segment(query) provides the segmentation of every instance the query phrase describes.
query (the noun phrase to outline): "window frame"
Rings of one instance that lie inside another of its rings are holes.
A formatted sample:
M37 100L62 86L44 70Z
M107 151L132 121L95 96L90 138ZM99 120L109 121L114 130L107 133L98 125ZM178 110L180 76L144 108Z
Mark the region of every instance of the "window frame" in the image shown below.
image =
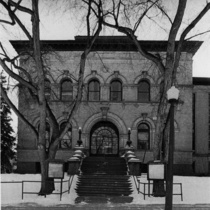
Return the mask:
M149 81L145 79L141 79L138 83L138 97L137 97L139 102L150 102L151 101L150 97L150 93L151 89L150 82ZM143 91L145 90L142 91L140 87L140 84L143 83L144 82L148 85L147 89L148 87L148 91ZM142 94L147 94L149 95L145 98L139 96Z
M95 79L91 79L88 83L88 93L87 100L92 102L99 101L100 101L100 93L101 89L99 80L94 78ZM90 85L93 81L94 83L94 90L90 90ZM97 100L94 100L90 99L90 95L92 95L93 93L93 98L98 95ZM97 89L99 90L95 90L95 85L96 84L98 84L98 87L96 89Z
M122 102L123 98L123 86L121 85L123 85L122 81L121 81L118 79L113 79L110 83L110 101L113 102ZM112 86L114 82L118 82L120 85L120 90L112 90ZM120 95L120 100L116 99L118 100L113 100L113 93L119 93L117 94L119 98Z
M149 124L145 122L142 122L138 125L137 130L137 150L149 150L151 149L150 140L150 129L151 131ZM139 138L139 134L140 132L145 133L147 132L148 134L148 138L147 142L146 140L140 140ZM140 148L140 146L139 142L145 143L146 141L147 147L148 148ZM146 125L147 127L147 129L141 129L140 126L142 125Z
M72 101L73 99L73 85L72 80L68 78L64 78L60 83L60 100L63 101ZM64 90L64 92L62 86L64 82L68 82L68 80L71 84L71 90L68 91ZM63 97L66 96L71 96L71 99L65 100Z

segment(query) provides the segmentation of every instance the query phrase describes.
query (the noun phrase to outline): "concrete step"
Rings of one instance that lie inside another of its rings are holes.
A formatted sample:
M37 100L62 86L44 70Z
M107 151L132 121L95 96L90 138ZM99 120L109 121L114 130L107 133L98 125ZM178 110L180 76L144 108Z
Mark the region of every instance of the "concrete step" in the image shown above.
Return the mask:
M108 179L106 178L113 179L128 179L131 177L128 175L114 175L116 176L112 175L82 175L77 178L86 178L91 177L89 178L101 179L103 178Z
M127 166L125 160L121 158L100 158L102 157L96 158L89 157L84 159L81 169L82 173L83 174L78 177L78 181L76 187L76 191L79 196L129 196L132 192L132 187L129 178L127 174Z
M114 175L112 176L117 175L127 175L127 172L124 171L114 172L109 171L111 172L101 171L82 171L82 174L85 175Z
M92 178L91 175L81 175L77 178L80 180L87 180L100 181L104 181L108 180L112 181L116 181L120 182L121 181L126 182L124 181L129 181L129 177L124 177L126 178L122 177L115 177L118 175L113 175L113 177L112 177L109 175L108 174L106 178L106 175L101 175L95 176L97 175L92 175Z
M125 184L121 185L123 184L113 183L95 183L97 184L91 183L84 183L80 182L75 186L80 187L84 187L88 188L86 187L94 188L98 187L99 188L103 188L101 187L106 188L118 188L127 189L131 189L132 187L132 185L130 184ZM82 186L79 185L82 184Z
M115 210L117 206L115 207L113 207L113 204L120 203L120 204L124 204L131 203L133 201L133 197L125 196L105 196L107 195L101 196L94 195L90 196L78 196L80 197L76 198L75 203L99 203L101 205L102 203L106 203L105 204L109 202L109 203L111 202L112 203L112 207L109 208ZM103 207L101 207L97 209L106 209ZM125 209L130 209L127 205ZM124 209L121 205L120 208L122 208ZM92 210L95 208L93 206L93 208ZM135 208L138 209L140 208Z
M132 193L121 192L117 193L118 192L112 192L108 191L103 193L99 192L94 192L85 191L81 192L77 192L78 196L100 196L104 197L109 196L128 196Z

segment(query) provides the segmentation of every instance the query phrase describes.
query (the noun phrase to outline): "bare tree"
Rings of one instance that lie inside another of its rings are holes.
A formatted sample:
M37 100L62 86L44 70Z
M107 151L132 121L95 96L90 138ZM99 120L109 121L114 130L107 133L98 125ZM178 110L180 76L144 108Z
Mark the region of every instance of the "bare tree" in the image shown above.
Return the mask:
M59 143L68 131L71 125L72 118L78 109L82 98L83 88L84 84L83 83L85 68L87 57L96 39L99 35L102 28L102 22L100 17L101 15L98 9L98 20L95 28L91 28L89 23L92 10L90 10L92 2L91 0L87 2L87 13L86 17L87 23L87 33L88 37L87 44L80 58L80 65L77 84L78 85L76 97L68 114L68 119L64 129L60 131L57 120L45 96L46 86L45 82L46 74L45 70L44 59L40 42L39 13L39 1L35 0L31 1L31 8L21 5L22 1L21 0L17 2L11 0L5 1L1 0L0 3L8 15L6 20L2 19L0 21L3 24L17 25L25 34L29 41L29 47L28 52L20 53L15 58L10 58L7 54L2 44L0 46L3 53L1 54L0 63L3 69L7 74L18 82L19 86L23 87L28 90L28 94L35 99L38 106L40 125L38 129L33 125L30 122L16 107L9 98L7 94L1 86L1 94L6 102L16 114L20 120L28 126L36 137L38 141L38 148L41 167L42 183L39 194L42 195L50 194L54 189L54 184L53 179L48 178L47 173L47 165L49 161L54 160ZM30 58L34 65L35 75L31 75L29 67L21 67L16 64L17 59L21 58L23 56ZM30 15L31 19L32 31L28 31L27 29L18 17L17 11L26 13ZM46 148L46 118L48 118L52 131L52 135L48 151ZM18 70L19 74L13 71L14 66Z

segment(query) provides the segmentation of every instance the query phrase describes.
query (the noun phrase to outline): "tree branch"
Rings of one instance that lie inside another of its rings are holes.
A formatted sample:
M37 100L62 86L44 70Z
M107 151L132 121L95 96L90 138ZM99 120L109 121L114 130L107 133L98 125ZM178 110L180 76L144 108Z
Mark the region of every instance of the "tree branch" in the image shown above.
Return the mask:
M201 32L190 37L184 40L185 41L187 41L195 37L200 36L206 33L209 33L210 31L210 30L205 30L207 31Z
M158 4L156 4L157 8L166 16L171 24L173 23L171 19L164 9L163 7L162 7Z
M88 21L90 17L91 9L91 2L93 1L89 0L88 5L88 13L86 17L87 27L87 34L89 38L90 36L90 22Z
M32 10L29 9L20 5L21 1L21 0L17 3L11 0L9 0L9 4L14 7L15 7L14 10L14 11L19 10L23 12L27 13L31 15L33 15L33 14Z
M29 88L35 92L37 92L37 89L31 84L25 80L17 74L15 73L11 70L10 70L3 60L0 58L0 64L2 67L7 73L9 75L21 84Z
M134 26L134 30L133 28L134 34L140 24L142 20L147 13L159 0L157 0L151 4L143 13L137 21Z
M74 114L78 109L82 99L83 88L84 84L83 83L84 77L85 65L87 57L90 52L95 41L99 35L102 29L102 18L101 3L99 3L97 7L98 9L98 18L99 16L98 23L98 27L94 35L95 36L91 36L86 46L86 47L81 56L80 65L80 67L78 79L78 90L74 103L72 107L71 112L68 117L68 119L65 127L63 131L62 130L59 136L54 142L54 144L52 144L52 148L57 146L58 144L67 132L71 126L71 124L72 118Z
M1 94L5 101L15 113L18 117L23 122L30 128L38 140L38 134L35 128L19 111L11 101L8 97L7 94L2 86L2 83L1 86Z
M15 21L12 15L12 12L9 6L2 0L0 0L0 4L4 5L3 6L7 11L12 22L10 22L6 20L0 20L0 22L7 24L14 25L15 25Z
M210 8L210 3L207 3L207 4L199 14L186 28L182 33L180 38L178 46L176 52L175 60L173 69L173 73L172 77L174 81L175 80L177 71L179 64L179 62L181 54L182 47L184 42L185 42L185 38L187 35L196 25L209 10Z
M177 34L181 24L183 18L187 0L179 0L179 4L177 10L175 18L170 30L168 41L166 55L166 62L165 66L167 75L168 75L166 79L167 79L167 83L165 83L165 89L167 85L167 89L168 88L168 84L170 81L173 85L173 78L169 78L169 74L170 76L173 70L174 58L175 42Z
M14 23L16 22L20 27L30 41L32 40L32 38L30 34L26 28L22 23L18 17L16 16L15 11L16 10L12 11L10 7L10 0L7 5L4 1L0 0L0 2L8 12L9 15L12 21L12 25L16 24ZM4 22L5 24L5 21Z
M127 35L133 42L137 48L138 51L141 55L155 63L162 73L163 71L164 73L165 68L163 64L161 59L150 53L142 49L142 48L132 30L132 29L126 27L115 25L111 25L113 24L108 23L103 20L103 24L109 27L117 29L118 31L123 33Z

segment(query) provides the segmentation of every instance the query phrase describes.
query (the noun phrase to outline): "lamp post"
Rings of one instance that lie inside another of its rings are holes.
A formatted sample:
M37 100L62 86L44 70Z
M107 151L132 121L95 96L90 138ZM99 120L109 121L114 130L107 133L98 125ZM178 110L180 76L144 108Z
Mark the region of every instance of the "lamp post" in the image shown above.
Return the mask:
M132 141L130 139L131 130L132 129L128 128L128 138L127 145L130 147L132 143Z
M174 151L174 135L175 137L174 128L174 108L176 103L177 103L179 95L179 90L173 86L167 91L167 98L170 104L171 104L170 109L170 135L169 146L168 163L167 168L166 187L166 198L165 209L170 210L172 210L173 196L173 169Z
M81 146L83 142L82 142L81 138L81 134L82 130L81 132L81 127L79 127L79 140L77 141L79 148Z

